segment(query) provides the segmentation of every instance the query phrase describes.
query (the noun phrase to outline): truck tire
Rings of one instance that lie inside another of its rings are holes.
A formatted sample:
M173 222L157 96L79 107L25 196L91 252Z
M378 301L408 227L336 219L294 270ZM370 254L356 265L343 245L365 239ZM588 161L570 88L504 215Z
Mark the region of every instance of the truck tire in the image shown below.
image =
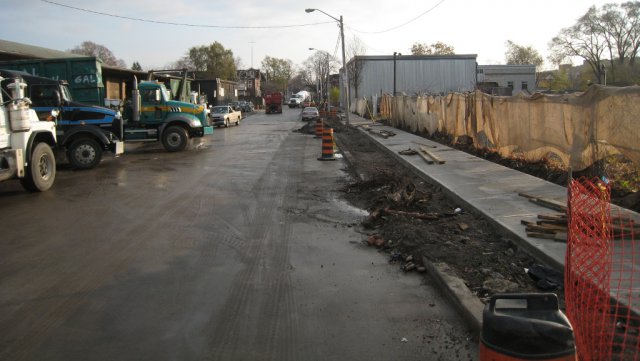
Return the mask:
M162 144L166 151L170 152L174 152L181 151L185 149L188 143L189 137L186 130L179 126L170 126L163 131L162 138Z
M31 192L40 192L48 190L54 183L56 172L56 163L54 154L50 146L47 143L41 142L34 147L29 164L25 170L25 177L20 179L22 186L27 190Z
M76 169L83 170L94 168L99 164L102 156L102 148L98 142L91 138L80 138L73 142L68 149L67 154L68 159L72 167Z

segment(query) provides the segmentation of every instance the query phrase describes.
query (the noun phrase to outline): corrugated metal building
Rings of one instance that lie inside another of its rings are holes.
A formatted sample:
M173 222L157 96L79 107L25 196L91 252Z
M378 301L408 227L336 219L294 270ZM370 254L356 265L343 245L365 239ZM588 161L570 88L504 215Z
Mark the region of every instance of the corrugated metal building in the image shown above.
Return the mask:
M478 65L477 74L478 83L482 83L486 86L491 85L503 88L511 88L513 96L523 91L531 93L536 91L536 65Z
M443 94L454 92L474 91L476 84L477 54L468 55L443 55L357 56L351 59L348 64L359 62L361 67L357 92L357 98L370 98L375 95L379 96L384 93L392 95L394 88L394 77L396 92L409 95L422 94ZM350 90L350 97L352 101L356 96L356 90L352 83ZM355 74L349 74L350 79Z

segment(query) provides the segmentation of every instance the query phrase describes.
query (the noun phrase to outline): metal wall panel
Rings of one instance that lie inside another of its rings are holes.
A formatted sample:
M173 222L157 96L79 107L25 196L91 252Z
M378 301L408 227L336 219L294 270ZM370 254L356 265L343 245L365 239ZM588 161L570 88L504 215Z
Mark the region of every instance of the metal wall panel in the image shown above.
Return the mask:
M476 56L472 56L457 56L439 57L417 56L397 57L396 62L396 91L409 95L424 94L444 94L452 92L474 91L476 83ZM360 57L363 64L362 74L357 94L358 98L370 98L374 95L379 95L383 93L389 94L393 93L394 83L394 66L392 56L382 57ZM355 90L352 86L350 90L351 101L355 99Z

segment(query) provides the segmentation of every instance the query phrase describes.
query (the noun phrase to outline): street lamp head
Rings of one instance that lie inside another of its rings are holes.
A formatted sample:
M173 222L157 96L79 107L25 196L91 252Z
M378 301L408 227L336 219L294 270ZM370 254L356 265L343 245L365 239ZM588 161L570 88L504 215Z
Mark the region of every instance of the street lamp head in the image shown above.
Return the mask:
M306 13L310 13L316 10L317 9L310 8L309 8L305 9L305 11Z

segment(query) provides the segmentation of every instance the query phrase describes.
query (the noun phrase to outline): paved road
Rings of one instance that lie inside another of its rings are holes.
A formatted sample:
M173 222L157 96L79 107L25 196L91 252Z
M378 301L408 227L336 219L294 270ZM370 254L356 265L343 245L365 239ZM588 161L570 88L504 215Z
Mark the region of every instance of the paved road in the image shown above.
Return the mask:
M238 127L216 129L201 145L183 153L166 153L156 145L127 146L127 154L117 159L105 159L97 169L80 172L61 169L53 189L43 194L26 194L15 180L0 184L0 360L436 360L475 359L477 348L459 317L427 280L417 275L405 275L387 263L385 256L361 245L362 237L353 226L364 213L339 200L340 180L345 178L343 162L319 162L320 140L291 131L300 127L296 110L285 109L283 116L258 113L244 119Z

